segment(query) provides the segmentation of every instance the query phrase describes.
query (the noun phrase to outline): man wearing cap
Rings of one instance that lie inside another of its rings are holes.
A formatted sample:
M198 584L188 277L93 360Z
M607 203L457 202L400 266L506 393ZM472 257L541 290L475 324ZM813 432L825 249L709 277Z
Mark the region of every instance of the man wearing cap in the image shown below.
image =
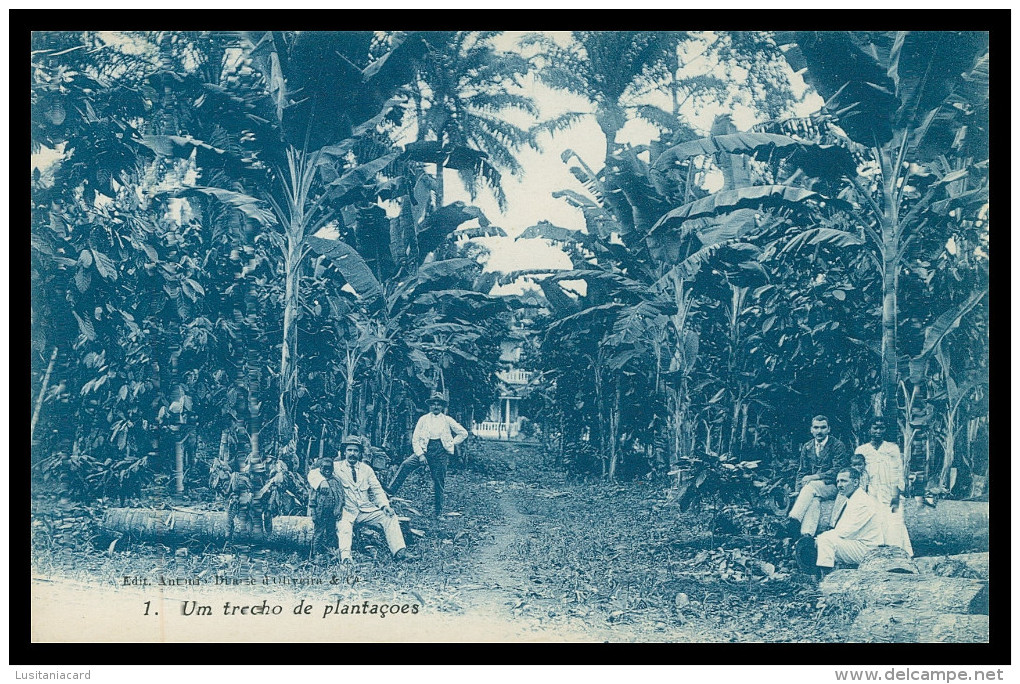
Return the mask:
M348 436L341 443L341 453L343 460L335 463L336 473L344 492L343 510L337 525L341 562L350 562L354 525L368 524L382 531L390 551L396 559L407 558L405 544L397 517L389 505L389 500L374 471L369 465L361 461L365 449L363 438L356 436Z
M413 432L412 441L413 455L404 460L388 487L388 491L392 494L397 492L408 475L426 463L429 467L434 485L435 513L437 517L441 514L445 495L445 478L449 456L453 454L455 447L466 439L468 435L467 430L451 417L443 413L448 402L441 393L435 392L429 397L429 412L420 417Z

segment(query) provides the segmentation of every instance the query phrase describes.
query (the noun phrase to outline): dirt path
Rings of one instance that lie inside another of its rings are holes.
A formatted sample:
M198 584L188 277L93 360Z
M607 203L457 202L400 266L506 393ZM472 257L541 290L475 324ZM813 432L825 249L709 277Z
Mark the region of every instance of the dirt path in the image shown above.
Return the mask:
M475 581L459 587L464 613L503 623L515 633L515 640L529 641L574 642L642 641L649 640L650 625L645 629L632 625L622 629L611 629L597 625L595 621L569 614L561 600L549 596L547 581L533 574L512 551L513 547L555 532L550 530L550 522L543 516L527 512L526 502L551 490L511 480L504 482L487 482L484 490L475 493L480 496L498 496L502 517L499 523L489 529L485 544L479 548L472 559ZM570 492L558 488L557 494L571 496Z
M517 502L520 490L515 482L497 484L491 481L481 490L471 495L498 497L501 518L498 523L490 527L468 560L471 569L470 580L455 587L459 606L457 616L468 624L476 620L496 629L514 641L602 641L601 635L585 625L552 619L547 610L543 611L537 594L521 568L512 566L507 550L524 536L533 524L520 512ZM455 617L452 627L459 632L461 627Z

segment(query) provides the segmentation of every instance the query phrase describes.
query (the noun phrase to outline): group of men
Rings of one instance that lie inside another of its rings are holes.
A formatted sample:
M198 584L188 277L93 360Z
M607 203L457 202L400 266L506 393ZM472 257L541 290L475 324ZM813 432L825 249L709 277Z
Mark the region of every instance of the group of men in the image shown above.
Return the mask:
M852 456L842 441L830 435L829 419L822 415L813 417L811 426L812 438L801 447L801 467L808 472L800 480L800 490L789 513L790 536L802 535L798 547L808 549L819 572L823 574L833 568L836 561L857 566L872 549L882 545L898 546L911 556L913 552L904 522L901 500L906 488L898 445L884 440L885 422L876 417L869 426L869 441L857 448ZM821 523L821 504L822 500L835 500L828 529L815 537Z
M412 437L412 455L404 460L391 482L384 489L372 467L363 461L366 451L366 440L358 435L343 438L339 452L340 460L325 457L307 475L313 495L313 554L324 554L335 548L339 549L341 563L351 563L354 526L367 525L381 531L394 558L399 560L409 558L399 521L390 505L388 494L395 494L411 472L427 464L431 473L434 487L434 511L437 518L442 514L445 495L445 477L450 455L468 435L467 431L451 417L444 413L448 403L441 393L433 393L429 400L429 412L419 418Z
M800 452L801 471L808 473L799 479L800 490L788 515L791 538L799 534L798 549L808 548L820 573L833 569L836 562L858 565L869 551L881 545L898 546L911 556L912 549L903 518L901 499L906 488L898 445L884 440L885 425L881 417L871 421L868 441L850 454L844 443L832 435L827 417L819 414L811 420L812 439L802 445ZM410 473L427 464L434 485L434 513L437 519L442 513L445 497L445 477L450 456L469 433L445 412L448 403L441 393L433 393L429 400L429 411L419 418L412 436L412 455L403 461L387 487L381 484L373 468L362 460L367 452L367 440L357 435L343 438L337 460L325 457L307 475L313 495L313 554L322 554L338 548L342 564L351 562L354 527L366 524L381 531L394 559L409 558L398 519L390 505L389 495L396 494ZM821 524L821 501L835 500L826 530L817 535Z

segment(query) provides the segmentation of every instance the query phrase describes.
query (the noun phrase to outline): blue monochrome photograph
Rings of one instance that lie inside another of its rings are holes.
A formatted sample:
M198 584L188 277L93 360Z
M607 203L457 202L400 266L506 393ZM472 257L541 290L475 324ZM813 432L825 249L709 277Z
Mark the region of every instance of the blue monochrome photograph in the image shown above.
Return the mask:
M985 31L702 31L152 31L38 30L31 32L31 642L989 643L989 32Z

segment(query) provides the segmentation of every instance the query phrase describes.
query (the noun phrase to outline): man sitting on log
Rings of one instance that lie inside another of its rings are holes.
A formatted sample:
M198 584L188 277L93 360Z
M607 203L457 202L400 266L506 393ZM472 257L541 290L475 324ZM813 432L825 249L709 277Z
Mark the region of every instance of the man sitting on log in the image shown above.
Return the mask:
M343 487L334 470L333 458L325 457L319 460L318 468L311 470L308 477L311 488L313 529L312 556L326 555L333 549L338 549L338 524L342 514L345 498Z
M408 558L398 519L389 504L388 498L371 466L361 461L365 451L363 438L356 436L348 436L341 443L341 454L345 460L335 463L336 472L344 491L344 501L342 515L337 526L342 564L353 562L351 550L354 525L368 524L382 531L390 551L396 560Z
M876 501L860 487L861 472L854 468L843 468L836 476L836 488L846 499L846 503L836 515L833 529L824 532L814 539L817 555L815 563L823 574L832 569L837 560L843 563L858 565L871 550L883 544L883 521Z
M826 416L818 415L813 418L811 426L812 439L802 445L800 452L800 472L808 472L801 479L800 483L801 488L796 500L789 513L789 536L804 535L812 536L817 532L821 509L820 500L831 500L837 496L837 488L834 483L838 469L848 467L849 452L845 444L835 437L830 436L830 426Z

